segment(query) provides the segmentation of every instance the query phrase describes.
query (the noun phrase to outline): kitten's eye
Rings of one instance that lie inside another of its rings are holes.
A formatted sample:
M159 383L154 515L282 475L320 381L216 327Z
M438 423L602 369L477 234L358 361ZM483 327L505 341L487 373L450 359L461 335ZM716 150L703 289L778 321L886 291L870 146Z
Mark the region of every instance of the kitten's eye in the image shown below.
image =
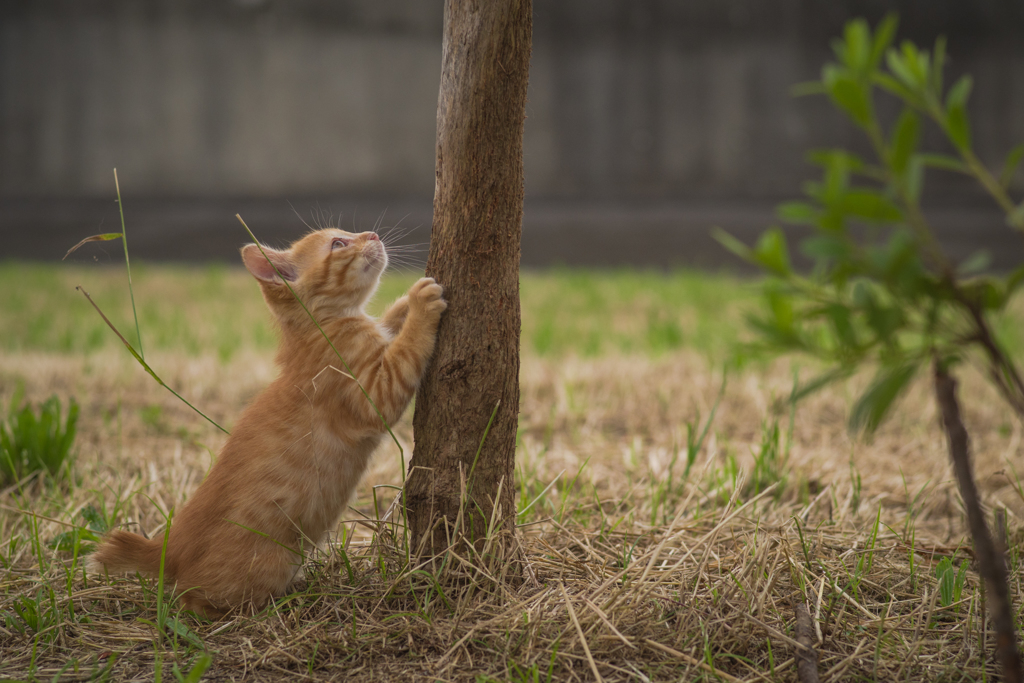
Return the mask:
M332 242L332 250L344 247L348 245L348 241L342 238L335 238Z

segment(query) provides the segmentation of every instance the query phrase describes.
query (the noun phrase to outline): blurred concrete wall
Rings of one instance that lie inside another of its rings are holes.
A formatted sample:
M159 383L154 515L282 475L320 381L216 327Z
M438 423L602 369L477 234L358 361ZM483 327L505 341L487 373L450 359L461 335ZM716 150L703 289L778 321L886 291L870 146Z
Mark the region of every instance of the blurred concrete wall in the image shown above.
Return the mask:
M401 26L374 23L374 2L360 3L365 13L321 19L286 3L176 2L86 2L22 2L21 12L6 10L0 37L2 103L0 189L4 194L109 194L115 165L124 184L136 193L182 195L295 193L342 189L394 193L423 192L432 188L433 153L439 66L440 7L435 3L408 2L400 8Z
M124 188L137 196L281 196L329 194L430 197L433 189L434 139L442 22L442 0L5 0L0 6L0 197L110 196L115 165ZM535 0L535 34L525 150L528 194L533 197L616 200L703 198L772 199L793 194L810 172L802 158L807 147L853 140L853 132L821 98L792 99L789 86L816 77L845 18L863 14L876 21L889 6L902 10L903 34L928 44L939 31L950 35L951 76L969 70L977 79L972 107L981 155L993 162L1010 144L1024 140L1024 2L1004 0Z

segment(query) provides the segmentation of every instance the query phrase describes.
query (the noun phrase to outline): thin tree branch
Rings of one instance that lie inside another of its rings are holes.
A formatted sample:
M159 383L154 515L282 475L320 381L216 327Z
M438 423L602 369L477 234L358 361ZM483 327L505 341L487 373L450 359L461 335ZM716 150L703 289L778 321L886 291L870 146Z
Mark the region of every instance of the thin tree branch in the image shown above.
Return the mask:
M969 449L969 438L962 420L956 393L956 383L937 357L933 366L936 397L941 413L943 426L947 436L950 455L963 500L981 574L992 603L991 615L996 632L996 654L1001 664L1004 682L1022 683L1022 669L1014 629L1014 614L1010 600L1005 563L996 551L985 520L973 475Z
M814 649L815 635L812 620L805 602L801 601L796 604L796 624L795 628L797 642L804 646L795 652L797 663L797 672L800 683L819 683L819 676L817 667L818 661L818 652Z

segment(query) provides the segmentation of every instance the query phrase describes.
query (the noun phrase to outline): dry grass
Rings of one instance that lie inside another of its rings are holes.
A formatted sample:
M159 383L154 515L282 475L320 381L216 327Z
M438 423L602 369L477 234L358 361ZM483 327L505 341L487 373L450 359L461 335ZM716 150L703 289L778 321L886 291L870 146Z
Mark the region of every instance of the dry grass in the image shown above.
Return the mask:
M85 578L80 556L47 545L95 507L106 521L160 533L164 512L186 498L200 482L225 437L158 386L86 318L67 287L89 274L10 266L0 272L13 288L0 317L16 334L0 351L0 407L23 382L29 399L76 396L82 408L73 481L29 480L0 492L0 676L30 680L143 680L183 678L210 654L209 680L300 680L561 681L796 680L795 603L808 602L823 680L988 680L995 672L977 573L968 567L959 601L943 596L934 570L944 558L971 561L966 531L928 385L919 384L869 444L852 438L845 429L846 411L867 377L859 377L808 399L791 415L773 408L791 389L794 366L751 364L731 377L687 477L687 444L707 421L719 395L723 349L732 341L749 289L724 277L578 274L529 276L524 282L524 352L516 485L520 514L519 548L504 558L497 547L472 556L450 555L444 568L405 567L401 530L375 521L392 502L401 469L394 444L382 446L337 537L307 560L308 586L257 615L203 623L160 600L154 580ZM136 276L148 360L166 381L229 429L248 400L274 376L265 318L252 286L240 272L154 270ZM978 378L965 372L962 398L975 449L977 476L987 504L1008 513L1012 594L1021 605L1019 541L1024 502L1013 473L1023 457L1022 427ZM122 273L106 272L88 288L125 318ZM411 454L410 413L395 431Z
M942 557L965 559L964 526L927 387L919 386L871 444L850 440L843 422L852 387L840 387L809 400L795 414L790 446L787 415L781 415L778 481L764 480L760 494L750 483L775 398L790 390L789 367L754 369L731 379L688 481L682 477L686 431L714 405L721 377L700 357L683 352L662 356L524 361L518 484L527 502L556 482L524 515L518 564L454 557L445 572L403 571L397 536L349 520L343 534L308 563L309 586L260 614L207 624L180 613L178 641L156 639L157 600L153 581L83 578L78 559L45 546L88 506L122 504L116 519L159 532L161 514L195 489L223 438L121 356L105 351L86 358L18 352L0 356L5 402L17 377L34 399L54 393L84 397L76 483L31 482L0 497L0 559L4 564L0 608L0 675L18 678L150 680L158 667L169 681L174 664L187 673L204 650L211 654L210 680L598 680L795 680L794 602L806 599L816 626L822 680L980 680L994 673L976 573L969 570L961 601L943 608L933 570ZM165 378L227 425L274 372L265 353L240 353L226 365L213 358L153 354ZM975 435L978 475L988 503L1008 508L1011 532L1019 528L1024 506L1006 474L1021 457L1021 428L979 381L963 388L969 426ZM375 516L372 484L399 484L397 450L384 446L353 505L352 520ZM466 573L465 562L492 569L521 567L523 577ZM15 608L38 603L39 621L32 628ZM1021 602L1016 548L1011 553L1014 598ZM407 445L412 434L406 418L397 433ZM851 459L863 485L851 479Z

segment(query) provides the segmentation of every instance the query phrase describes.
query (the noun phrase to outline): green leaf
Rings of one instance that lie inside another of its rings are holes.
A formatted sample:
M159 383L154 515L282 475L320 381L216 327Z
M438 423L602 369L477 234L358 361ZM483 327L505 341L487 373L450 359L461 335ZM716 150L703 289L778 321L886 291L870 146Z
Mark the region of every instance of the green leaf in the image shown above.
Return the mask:
M924 165L919 155L915 155L911 158L907 168L904 181L907 194L915 204L919 201L923 189L924 179Z
M865 280L860 279L853 284L852 293L852 300L857 307L866 308L875 305L876 297L871 285Z
M971 75L964 75L951 87L947 94L946 103L946 107L947 111L956 106L965 107L971 91L973 83Z
M712 237L728 250L744 260L750 262L755 262L754 252L746 245L719 227L715 226L711 232Z
M857 155L842 149L816 149L809 152L806 157L809 162L826 168L829 168L835 165L840 164L850 171L854 172L858 172L867 168L867 164Z
M1009 226L1019 230L1024 230L1024 201L1023 201L1015 207L1007 216L1007 222Z
M852 368L842 366L821 374L805 383L795 386L789 397L789 402L793 404L831 384L849 377L852 373Z
M79 409L74 399L70 400L66 419L62 425L60 400L54 395L36 408L29 404L20 405L20 394L16 394L8 409L7 423L0 421L0 486L5 486L35 471L45 471L56 476L64 470L71 457L71 449L74 440Z
M795 316L791 298L776 288L768 292L769 306L780 329L784 329L788 330L794 328Z
M936 576L939 580L939 590L941 606L946 608L952 604L956 577L956 573L949 558L943 558L939 563L935 570Z
M913 75L914 83L918 85L920 89L927 88L929 77L929 58L927 52L919 49L911 40L904 40L901 44L902 53L907 67Z
M845 260L851 253L851 246L847 241L833 234L821 234L803 240L800 245L801 252L808 257L818 260Z
M957 267L957 273L961 275L968 275L980 272L988 267L991 263L991 253L987 250L983 249L975 252L967 259Z
M947 133L953 143L961 150L968 150L971 146L971 135L970 126L965 107L959 104L955 104L947 110L946 124L947 126Z
M916 157L925 166L968 174L971 172L966 165L958 158L946 155L929 153L915 155Z
M759 240L754 252L754 260L768 270L778 275L787 276L791 273L790 262L784 234L777 228L773 228L766 231Z
M761 334L768 345L776 347L776 350L803 350L806 346L797 328L792 296L777 280L768 280L762 291L766 305L763 309L768 313L764 316L747 315L747 323Z
M795 315L791 297L782 292L777 288L772 288L765 293L768 300L769 308L773 316L771 323L774 329L778 332L784 335L791 335L795 334Z
M811 195L816 197L823 204L828 205L837 203L846 193L849 187L849 169L846 158L841 155L833 155L825 166L824 183L815 186L816 193Z
M933 280L924 269L921 263L918 244L915 235L904 227L894 231L885 245L878 249L869 249L869 255L876 277L884 281L889 288L903 296L915 298L928 293Z
M205 652L198 657L193 667L183 679L183 683L199 683L203 675L209 668L212 664L213 660L210 654Z
M184 639L198 649L203 649L204 645L202 641L197 634L196 634L183 623L174 616L168 616L164 625L170 628L168 629L179 637ZM202 675L201 671L196 677L195 681Z
M64 552L74 553L77 547L79 554L84 554L89 552L92 548L91 543L99 542L99 537L88 529L83 529L77 528L70 531L60 533L52 539L46 544L49 548Z
M870 28L865 20L859 18L847 22L844 31L845 41L837 41L837 55L851 70L863 72L867 70L872 54L872 48L870 38Z
M747 324L763 336L767 345L788 351L804 349L804 343L794 328L780 328L775 321L749 314L746 318Z
M851 312L849 308L836 302L825 307L825 312L841 346L848 349L856 347L858 343L854 329L851 323Z
M82 240L68 250L62 260L66 258L82 246L87 243L98 241L110 241L123 238L121 233L106 233L88 237Z
M1024 283L1024 266L1021 266L1016 269L1008 276L1005 284L1007 293L1008 296L1014 293L1019 286Z
M826 69L823 80L834 103L844 110L859 126L866 127L870 124L872 117L872 110L866 87L848 75L837 70L830 71Z
M915 74L910 62L906 57L906 55L894 48L890 48L887 52L886 59L889 69L899 82L911 93L916 97L921 84Z
M1008 293L1004 288L1001 283L989 277L978 277L962 284L964 296L973 301L982 308L986 310L997 311L1002 309L1008 299Z
M87 505L80 513L82 517L88 524L90 529L97 533L106 533L109 529L107 522L99 511L92 505Z
M838 208L848 214L867 221L881 223L899 222L904 218L901 210L879 192L874 190L852 190L844 195L839 203Z
M900 98L909 104L914 104L918 106L922 106L921 98L912 90L896 79L884 73L875 73L872 78L873 83L890 93Z
M796 97L800 97L810 95L825 94L827 93L827 89L823 83L819 81L807 82L799 83L791 87L790 92L791 96Z
M876 335L877 340L885 344L889 344L893 335L903 324L905 319L901 310L897 307L883 306L873 300L866 308L866 319L869 326Z
M967 571L969 566L968 560L963 560L960 565L959 569L957 573L954 594L954 602L958 602L961 598L963 588L965 584Z
M918 115L911 108L905 108L897 122L893 131L891 144L892 150L890 162L893 169L898 175L902 175L905 171L912 155L917 149L920 127Z
M1001 173L999 182L1004 189L1008 188L1015 174L1017 167L1024 156L1024 144L1017 146L1011 150L1006 159Z
M778 206L776 210L776 214L779 219L789 223L798 224L815 224L821 214L820 210L804 202L788 202Z
M856 432L864 431L867 435L875 432L900 394L904 391L918 370L918 362L913 362L893 367L885 367L881 369L872 384L858 400L851 412L849 423L850 430Z
M898 16L894 13L888 13L878 25L876 29L872 44L871 57L870 64L872 69L877 68L886 51L891 44L896 32L898 24Z

